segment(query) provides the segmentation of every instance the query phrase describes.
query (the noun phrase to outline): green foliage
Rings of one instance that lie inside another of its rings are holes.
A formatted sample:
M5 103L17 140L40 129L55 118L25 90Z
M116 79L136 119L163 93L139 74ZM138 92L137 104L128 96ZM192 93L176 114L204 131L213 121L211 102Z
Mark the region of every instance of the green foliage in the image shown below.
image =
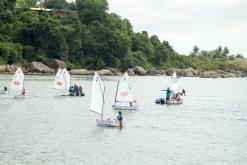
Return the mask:
M194 46L190 55L186 56L176 53L168 41L160 41L158 36L154 35L150 37L146 31L135 33L129 20L123 19L115 13L108 13L108 4L106 0L76 0L76 3L69 3L65 0L38 0L24 0L8 0L4 0L0 2L0 64L4 64L21 63L26 66L33 61L39 61L49 65L51 60L55 58L60 59L65 61L70 69L77 68L102 69L108 67L113 67L125 70L130 67L141 66L147 69L153 67L162 69L171 68L185 68L192 67L198 69L237 69L246 70L246 64L242 55L229 55L229 48L220 46L215 49L210 51L200 50L198 46ZM49 8L55 9L51 11L32 11L28 9L33 6L37 6Z

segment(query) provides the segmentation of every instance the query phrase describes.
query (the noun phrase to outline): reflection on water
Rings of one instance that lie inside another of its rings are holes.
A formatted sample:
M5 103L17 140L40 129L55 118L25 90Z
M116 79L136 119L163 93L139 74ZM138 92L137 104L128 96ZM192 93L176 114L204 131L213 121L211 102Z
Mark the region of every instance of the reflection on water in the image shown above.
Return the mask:
M111 128L107 129L96 126L97 114L89 112L89 108L92 76L72 76L72 81L82 85L86 93L86 97L61 97L59 92L52 89L54 76L41 76L27 75L25 84L27 95L25 99L14 99L9 96L0 96L0 164L7 165L24 164L47 164L51 165L58 164L85 164L89 165L100 164L120 164L124 165L129 164L201 164L246 164L247 160L247 116L246 89L247 79L240 78L224 79L213 79L183 78L179 79L180 86L186 89L187 95L184 99L184 104L176 106L155 105L154 100L163 95L162 89L166 88L170 83L170 77L130 77L140 109L136 111L123 111L125 125L122 130ZM106 87L105 108L106 117L116 117L118 112L111 109L114 100L118 77L102 77ZM1 86L9 85L11 75L0 75Z

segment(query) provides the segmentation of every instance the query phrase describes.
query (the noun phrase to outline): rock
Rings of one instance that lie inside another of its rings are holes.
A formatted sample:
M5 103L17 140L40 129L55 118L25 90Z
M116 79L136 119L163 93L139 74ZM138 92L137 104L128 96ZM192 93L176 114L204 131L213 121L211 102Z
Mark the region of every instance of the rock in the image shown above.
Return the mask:
M32 72L45 73L54 73L54 70L50 68L46 65L40 62L33 62L29 65L28 72Z
M0 65L0 72L6 72L6 65Z
M75 75L91 75L95 72L85 69L73 69L75 70L70 70L70 74Z
M169 69L165 70L165 75L168 76L172 76L175 69Z
M193 69L193 68L190 67L186 69L181 69L181 75L179 76L188 77L194 77L198 76L198 72Z
M114 68L106 68L108 69L115 75L122 75L122 74L118 69Z
M225 73L220 75L220 77L225 78L236 77L235 74L227 72L225 72Z
M147 75L153 76L160 75L164 75L165 73L166 72L162 70L158 70L155 68L151 68L151 69L147 71Z
M112 70L106 69L100 69L102 70L98 70L98 73L101 75L112 75L114 74L110 71Z
M204 72L200 72L199 75L200 78L218 78L218 75L216 71L202 71Z
M64 61L56 59L53 59L51 64L51 68L55 70L56 72L58 69L59 68L63 69L66 68L67 70L67 66Z
M139 66L135 66L134 69L134 73L140 75L146 75L147 71L143 69L143 68Z
M134 69L135 68L128 68L127 71L129 76L133 76L135 74Z

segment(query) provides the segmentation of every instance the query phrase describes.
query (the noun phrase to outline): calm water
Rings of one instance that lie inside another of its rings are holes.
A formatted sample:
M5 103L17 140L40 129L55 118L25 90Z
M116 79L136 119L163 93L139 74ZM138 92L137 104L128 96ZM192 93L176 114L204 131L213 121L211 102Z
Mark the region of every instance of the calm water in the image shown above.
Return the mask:
M118 164L122 165L131 164L159 165L170 164L206 164L247 165L247 78L213 79L185 78L178 79L181 86L186 89L187 95L184 99L184 104L172 106L156 105L154 99L163 95L160 90L167 87L170 83L170 77L130 77L140 107L139 111L123 111L125 126L122 130L96 127L97 114L91 113L89 109L92 76L72 76L72 81L82 85L86 93L86 97L60 97L58 92L52 89L54 76L35 76L27 75L25 83L27 95L25 99L16 99L0 96L0 165L40 165L77 165L81 164L92 165L113 165ZM106 87L105 117L115 117L118 113L111 108L114 98L117 81L120 77L102 77L103 81ZM0 75L0 83L8 86L12 75Z

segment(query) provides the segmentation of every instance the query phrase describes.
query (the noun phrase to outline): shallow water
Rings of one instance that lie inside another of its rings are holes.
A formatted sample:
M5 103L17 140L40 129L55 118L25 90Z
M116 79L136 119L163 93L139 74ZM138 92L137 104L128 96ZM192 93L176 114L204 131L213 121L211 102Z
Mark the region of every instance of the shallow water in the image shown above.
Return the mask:
M72 81L82 85L86 95L85 97L61 97L59 92L52 89L54 76L41 76L27 75L25 83L26 93L26 99L14 99L10 97L0 96L0 165L24 165L28 164L43 165L70 165L85 164L89 165L142 164L148 165L181 164L236 164L243 165L247 164L247 94L247 78L212 79L184 78L179 79L180 86L186 88L187 96L183 97L185 104L172 106L156 105L153 101L164 94L159 90L166 88L170 83L170 77L153 77L149 76L141 77L130 77L140 109L136 111L124 111L124 129L101 128L96 126L97 114L89 112L90 97L92 76L72 76ZM114 100L117 81L120 77L113 77L107 76L101 78L106 86L105 107L105 117L115 117L118 113L110 108ZM2 86L9 85L12 75L6 75L0 74L0 81Z

